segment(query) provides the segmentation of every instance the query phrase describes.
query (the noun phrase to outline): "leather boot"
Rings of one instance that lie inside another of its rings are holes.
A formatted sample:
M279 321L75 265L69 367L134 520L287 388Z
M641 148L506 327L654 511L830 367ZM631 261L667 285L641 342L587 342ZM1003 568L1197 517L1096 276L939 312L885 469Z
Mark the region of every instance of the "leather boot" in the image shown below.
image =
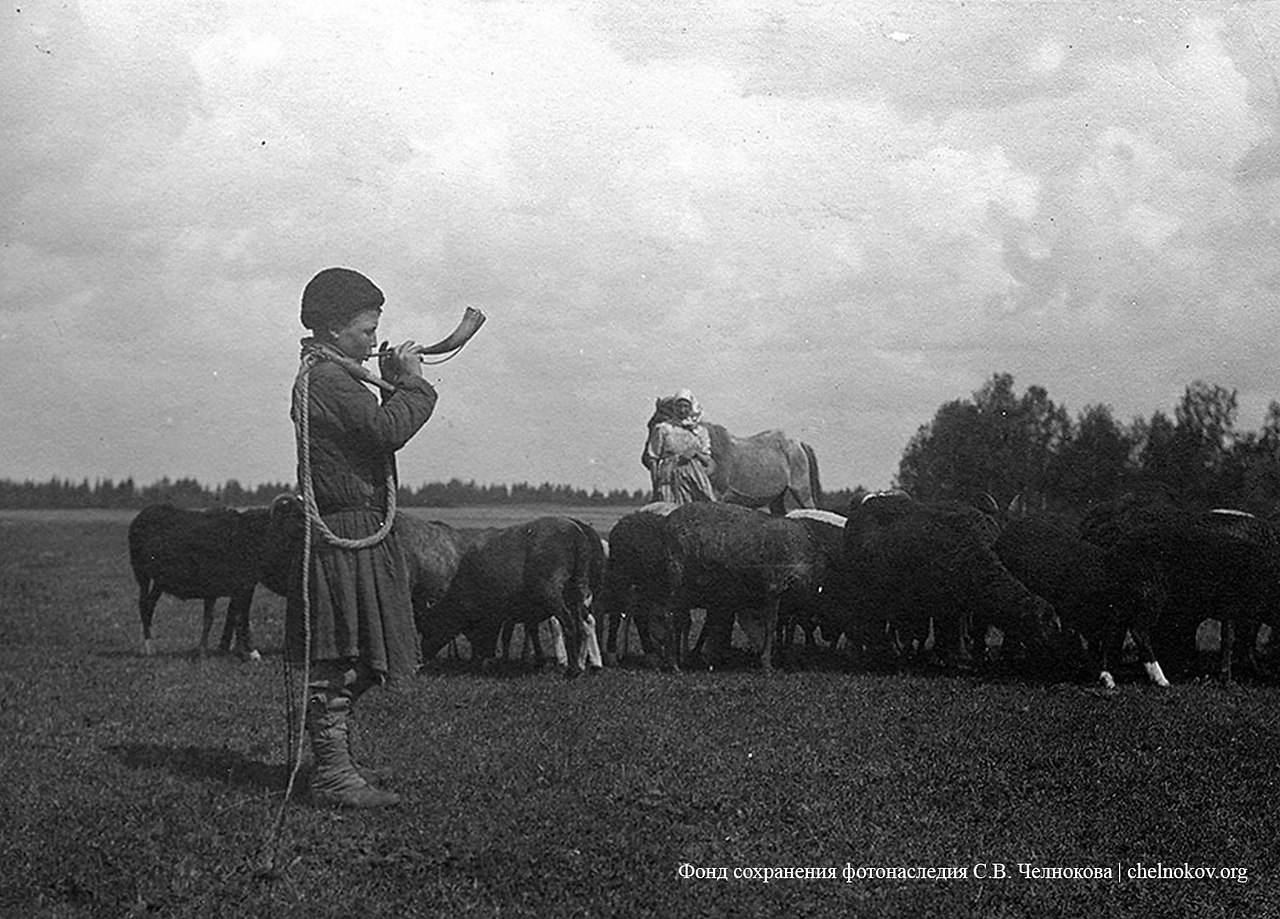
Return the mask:
M332 693L314 695L307 705L307 729L316 766L310 780L311 800L317 805L360 808L392 806L401 802L397 794L375 788L366 781L352 763L348 745L350 698Z

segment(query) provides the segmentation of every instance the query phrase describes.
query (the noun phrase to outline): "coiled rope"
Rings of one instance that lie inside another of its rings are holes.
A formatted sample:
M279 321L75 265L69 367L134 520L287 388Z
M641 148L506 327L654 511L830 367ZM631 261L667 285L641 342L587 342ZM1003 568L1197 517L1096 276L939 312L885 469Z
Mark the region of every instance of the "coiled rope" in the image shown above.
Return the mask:
M359 379L392 390L392 385L373 375L360 364L321 343L304 339L300 365L292 393L292 410L298 459L299 479L306 521L301 559L301 591L304 657L302 667L301 691L295 695L292 666L287 653L282 656L286 703L287 762L291 763L289 777L277 816L264 848L266 853L264 873L270 876L279 876L276 858L278 841L301 766L305 739L305 714L310 678L311 644L311 604L309 587L313 545L313 532L318 532L328 545L354 551L378 545L391 532L397 509L397 486L393 461L389 455L386 461L386 514L379 529L368 536L354 539L341 537L333 532L321 516L315 496L311 464L310 419L310 371L322 361L329 360L338 363Z

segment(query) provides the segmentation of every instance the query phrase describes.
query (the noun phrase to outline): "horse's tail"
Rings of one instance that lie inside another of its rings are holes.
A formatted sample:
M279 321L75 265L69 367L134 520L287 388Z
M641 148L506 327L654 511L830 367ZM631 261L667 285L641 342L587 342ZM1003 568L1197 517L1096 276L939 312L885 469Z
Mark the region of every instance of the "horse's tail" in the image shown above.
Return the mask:
M811 492L815 507L821 507L822 495L818 464L816 454L811 445L802 441L801 445L807 457L808 463Z

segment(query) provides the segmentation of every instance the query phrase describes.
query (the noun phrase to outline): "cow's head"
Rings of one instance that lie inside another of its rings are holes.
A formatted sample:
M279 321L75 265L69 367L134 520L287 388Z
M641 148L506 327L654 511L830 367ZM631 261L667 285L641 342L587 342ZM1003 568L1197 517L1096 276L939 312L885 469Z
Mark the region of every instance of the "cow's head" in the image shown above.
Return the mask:
M294 573L295 562L301 554L305 522L305 515L301 498L295 495L286 493L276 497L270 506L266 537L263 546L263 564L262 583L274 592L287 596Z

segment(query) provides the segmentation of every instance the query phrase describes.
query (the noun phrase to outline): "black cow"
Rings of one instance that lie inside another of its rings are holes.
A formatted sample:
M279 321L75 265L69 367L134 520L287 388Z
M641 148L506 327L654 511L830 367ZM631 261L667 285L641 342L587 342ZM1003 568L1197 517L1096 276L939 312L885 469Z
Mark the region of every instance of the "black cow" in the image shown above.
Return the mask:
M1128 496L1094 510L1085 518L1084 535L1105 549L1112 575L1142 599L1144 619L1155 624L1153 647L1175 676L1190 674L1196 667L1196 630L1203 620L1213 618L1223 625L1218 674L1224 681L1231 681L1235 631L1243 627L1250 639L1255 639L1259 621L1275 625L1280 615L1280 552L1275 531L1267 521L1238 511L1222 510L1203 512L1181 506L1165 495Z
M139 587L139 605L143 634L143 654L153 654L152 623L155 606L163 593L185 600L203 599L204 614L199 653L206 653L217 599L230 598L219 650L229 651L234 637L237 651L247 659L259 660L259 652L251 644L249 614L254 592L271 563L270 535L271 513L270 508L187 510L159 503L141 510L129 525L128 538L131 566ZM282 593L284 584L277 581L275 585Z
M1065 515L1044 513L1015 517L1006 524L994 548L1009 571L1035 593L1052 603L1065 628L1076 632L1087 641L1092 660L1090 675L1109 688L1114 687L1114 675L1127 632L1132 635L1140 661L1154 684L1168 686L1153 649L1154 613L1145 601L1141 583L1117 577L1107 551L1083 537L1078 519Z
M669 561L670 541L666 526L666 517L678 505L657 501L619 519L608 535L609 556L605 574L600 623L606 630L604 649L606 661L616 659L618 630L627 628L629 620L634 622L645 654L655 654L667 669L678 669L686 651L680 639L688 634L688 623L673 622L669 602L674 592Z
M985 634L987 625L994 625L1007 636L1041 652L1060 637L1060 625L1053 607L1015 578L1001 562L993 547L1000 529L990 516L967 504L947 502L923 503L897 493L869 496L851 506L845 530L845 559L854 599L846 629L852 649L875 649L889 639L923 646L933 624L934 653L952 668L971 662L971 636Z
M530 626L554 615L563 627L568 658L567 675L574 676L581 670L579 648L584 639L591 606L604 581L604 549L599 536L591 526L567 517L547 516L503 529L464 553L456 575L444 597L424 616L417 618L425 658L431 658L459 633L467 635L477 660L482 664L492 656L502 624L510 618Z
M813 646L816 632L821 631L827 641L839 641L838 627L847 617L851 599L843 549L845 516L817 509L796 509L785 515L804 528L815 551L815 562L818 567L812 579L782 597L779 605L778 640L781 649L789 646L797 626L804 632L806 646Z

